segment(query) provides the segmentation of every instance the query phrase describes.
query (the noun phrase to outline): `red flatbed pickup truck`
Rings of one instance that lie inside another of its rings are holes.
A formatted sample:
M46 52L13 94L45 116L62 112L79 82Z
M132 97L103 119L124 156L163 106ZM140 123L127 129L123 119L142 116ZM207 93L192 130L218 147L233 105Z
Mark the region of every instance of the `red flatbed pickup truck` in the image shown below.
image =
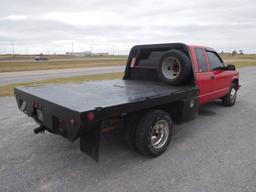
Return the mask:
M149 156L157 156L163 153L167 149L172 137L173 124L176 124L189 121L196 117L199 109L200 105L213 101L220 98L225 106L231 106L235 103L238 89L239 89L239 74L234 65L225 65L219 55L211 48L199 46L191 46L180 43L171 43L167 44L139 45L132 47L129 55L124 75L123 80L110 80L89 82L78 84L63 84L45 85L29 87L17 87L14 91L19 109L35 120L40 126L34 129L35 133L46 131L63 136L69 140L74 141L80 137L80 149L91 156L98 161L100 143L100 139L103 132L109 130L117 124L124 130L126 140L138 151L143 154Z

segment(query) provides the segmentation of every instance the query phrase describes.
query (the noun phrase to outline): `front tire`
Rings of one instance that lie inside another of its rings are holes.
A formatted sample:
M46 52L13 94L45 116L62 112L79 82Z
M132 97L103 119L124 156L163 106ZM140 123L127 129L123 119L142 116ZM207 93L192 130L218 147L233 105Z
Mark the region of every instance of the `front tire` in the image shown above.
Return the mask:
M223 105L228 106L233 106L235 104L237 96L237 88L236 84L235 85L233 82L231 86L228 94L222 98L222 101Z
M171 118L168 113L162 110L152 110L145 113L139 121L136 131L136 144L138 151L144 155L153 157L161 155L167 148L171 140L171 138L173 130Z

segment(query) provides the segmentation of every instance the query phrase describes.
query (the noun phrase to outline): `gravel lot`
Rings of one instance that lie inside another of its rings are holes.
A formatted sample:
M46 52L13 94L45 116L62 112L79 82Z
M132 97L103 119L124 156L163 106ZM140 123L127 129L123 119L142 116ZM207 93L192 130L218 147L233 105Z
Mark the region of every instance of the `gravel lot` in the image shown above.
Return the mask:
M116 192L127 191L151 192L160 191L194 191L198 192L213 191L256 191L256 127L255 123L256 117L256 67L241 68L241 82L242 86L236 105L230 108L221 106L220 101L201 107L199 117L193 121L175 127L173 140L167 151L161 157L150 159L144 157L128 148L119 138L117 134L111 133L105 134L103 139L99 164L86 155L79 152L79 142L71 143L61 137L47 133L45 134L34 135L32 131L36 124L22 113L18 111L13 97L0 97L0 191L90 191L112 191Z

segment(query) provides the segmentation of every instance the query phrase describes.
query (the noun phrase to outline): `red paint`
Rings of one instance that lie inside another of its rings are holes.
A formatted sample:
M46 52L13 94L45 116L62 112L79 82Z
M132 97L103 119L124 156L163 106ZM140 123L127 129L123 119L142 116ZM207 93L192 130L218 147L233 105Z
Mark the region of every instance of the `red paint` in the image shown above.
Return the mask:
M239 82L239 73L238 71L216 70L211 70L210 65L211 67L211 64L208 57L207 50L209 50L217 54L213 49L206 47L194 45L190 45L192 46L188 46L190 52L191 58L194 68L196 80L196 83L200 91L199 100L199 104L203 104L207 103L224 96L227 94L233 81L237 81ZM199 48L203 49L204 53L208 66L208 71L202 72L199 71L199 66L195 52L195 48ZM238 83L238 89L240 86Z
M89 112L88 114L87 112L87 119L90 121L94 120L95 117L93 112Z
M213 54L218 55L215 50L211 48L203 46L193 45L188 45L188 50L190 54L190 58L192 63L195 75L196 80L196 84L199 89L200 92L199 97L199 101L200 105L213 101L226 95L228 92L233 81L238 81L239 79L239 72L237 71L219 70L211 70L211 63L209 60L207 51L208 52L215 53ZM196 55L195 48L198 48L203 50L203 54L205 58L208 67L207 71L202 72L199 70L199 66ZM140 65L139 66L134 56L131 63L133 69L134 68L146 68L151 69L149 68L156 69L158 65ZM238 90L240 86L238 82L238 88L237 86Z

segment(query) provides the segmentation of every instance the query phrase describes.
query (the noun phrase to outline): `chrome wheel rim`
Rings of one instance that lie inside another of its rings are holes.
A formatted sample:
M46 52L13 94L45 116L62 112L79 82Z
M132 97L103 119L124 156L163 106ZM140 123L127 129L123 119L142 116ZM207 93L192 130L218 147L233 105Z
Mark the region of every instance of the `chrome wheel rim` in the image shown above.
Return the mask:
M152 146L156 149L159 149L163 147L166 143L169 136L169 125L167 121L165 120L158 120L154 125L152 129L151 136L151 142Z
M230 97L229 95L231 103L233 103L235 101L237 92L236 92L235 88L232 88L230 92Z
M163 61L162 68L162 72L165 78L173 80L174 79L179 75L181 68L181 67L180 63L178 59L173 57L169 57L167 58Z

